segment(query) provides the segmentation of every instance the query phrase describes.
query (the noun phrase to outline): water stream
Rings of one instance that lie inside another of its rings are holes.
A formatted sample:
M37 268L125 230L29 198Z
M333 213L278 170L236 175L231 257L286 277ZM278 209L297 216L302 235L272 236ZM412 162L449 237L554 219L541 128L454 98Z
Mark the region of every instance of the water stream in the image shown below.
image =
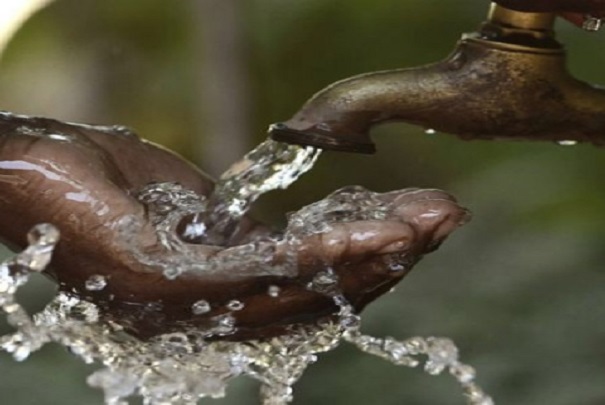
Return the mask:
M182 231L183 238L188 241L212 245L225 245L237 230L237 225L255 201L263 194L276 189L286 189L301 176L312 168L320 154L321 150L309 146L305 147L278 142L269 139L263 142L239 161L230 167L219 179L212 194L209 198L203 211L196 213L192 221Z
M330 297L339 308L338 317L313 325L301 326L287 335L264 341L229 342L207 340L208 331L193 329L161 335L144 342L125 333L120 325L100 318L98 309L94 304L62 292L39 313L30 316L15 298L16 291L26 284L31 273L43 271L51 259L52 251L59 238L59 231L51 224L40 224L29 233L29 248L0 265L0 308L15 332L0 338L0 347L20 362L48 342L60 343L85 362L99 364L101 368L88 377L88 383L103 390L107 405L125 405L131 396L141 396L145 405L196 404L199 398L224 396L229 382L238 376L250 376L261 383L260 395L263 405L282 405L292 401L292 388L310 364L316 362L320 353L332 350L344 342L352 344L362 351L382 358L394 364L409 367L419 366L424 356L424 370L433 376L447 371L461 386L468 405L491 405L493 400L475 383L475 369L459 361L457 348L450 339L434 337L402 339L369 337L361 332L361 320L340 290L338 276L328 267L317 274L307 288ZM151 205L160 200L164 203L155 211L158 234L168 244L178 243L170 233L175 220L185 211L198 213L196 237L201 236L212 244L225 242L224 234L233 234L238 222L258 196L272 189L286 187L311 168L319 153L311 148L283 145L268 140L222 177L213 195L205 201L171 183L153 185L139 197ZM361 189L351 189L346 199L330 198L311 205L290 216L285 237L295 238L302 232L322 232L328 219L337 214L339 219L380 218L385 214L382 206L365 206L363 201L373 196ZM253 242L237 260L263 262L262 251ZM209 302L201 301L193 305L192 312L202 314L208 312ZM90 279L90 289L104 288L111 280ZM272 286L266 293L275 298L281 293L278 286ZM178 260L167 259L166 266L179 266ZM229 308L232 312L242 308L234 301ZM170 277L178 277L179 272L171 272ZM166 200L167 195L181 203Z

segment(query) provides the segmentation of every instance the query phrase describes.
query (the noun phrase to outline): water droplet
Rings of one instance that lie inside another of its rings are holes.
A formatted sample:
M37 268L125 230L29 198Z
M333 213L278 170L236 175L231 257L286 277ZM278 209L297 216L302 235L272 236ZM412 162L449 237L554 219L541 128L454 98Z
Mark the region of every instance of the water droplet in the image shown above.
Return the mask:
M338 278L336 274L330 269L328 270L319 272L315 275L313 279L307 286L308 289L315 291L328 296L333 296L339 293L338 288Z
M14 281L9 275L8 267L3 265L0 269L1 269L0 284L0 295L3 295L7 293L10 293L12 288L13 288Z
M325 122L322 122L317 125L317 129L321 131L330 132L332 131L332 129L329 123Z
M11 304L7 305L4 305L3 309L5 313L10 314L17 312L21 307L17 304Z
M429 359L425 366L425 370L430 374L435 375L439 374L447 367L457 362L458 356L458 349L450 339L444 338L427 338L426 341L428 345L427 352Z
M228 314L224 314L216 317L213 319L216 321L216 325L212 332L215 334L221 336L232 334L235 332L235 323L236 321L234 317Z
M289 128L283 123L281 122L277 122L279 123L274 123L270 125L268 131L270 132L276 130L284 130Z
M156 312L161 311L164 307L163 302L160 300L161 301L149 302L145 304L145 309L148 311L152 312Z
M206 230L207 228L205 224L200 222L191 222L193 223L188 223L184 225L184 229L182 230L181 235L186 240L193 240L202 237L206 234Z
M595 32L599 31L604 24L605 19L599 17L595 17L587 13L584 17L584 22L583 20L582 28L587 31L594 32Z
M268 295L274 298L277 298L279 295L281 291L281 289L279 286L275 285L271 285L268 289Z
M482 391L480 387L471 382L467 384L463 385L464 392L468 400L469 404L474 405L492 405L494 404L493 400Z
M58 141L65 142L73 141L74 140L72 136L64 134L56 133L50 133L52 134L48 134L48 138Z
M40 224L33 227L27 236L29 246L14 259L16 263L32 271L41 271L45 269L51 259L54 247L59 239L59 232L57 228L50 224Z
M60 235L59 231L54 225L46 223L42 223L34 226L27 235L29 244L34 245L47 246L56 244L58 242Z
M86 280L85 284L85 288L90 291L98 291L102 290L106 287L107 283L107 282L106 278L102 275L93 275Z
M183 270L181 267L173 266L164 269L163 273L166 278L170 280L174 280L182 274Z
M349 301L348 301L344 295L340 294L333 296L333 298L332 298L335 304L342 309L347 309L350 305Z
M389 265L389 267L390 271L395 272L403 272L407 269L405 265L400 263L394 262Z
M384 341L384 348L388 353L392 355L394 359L399 360L405 356L408 356L409 354L408 350L402 342L399 342L391 338L386 338Z
M243 309L245 307L244 303L238 300L231 300L226 305L229 310L235 311L239 311Z
M44 129L28 126L23 125L16 128L16 132L22 135L31 136L41 137L44 133Z
M578 141L574 140L561 140L556 142L562 146L573 146L578 144Z
M358 330L360 326L361 322L360 318L358 315L352 314L348 314L344 316L341 316L340 319L339 323L344 329L351 330Z
M120 125L115 125L111 127L111 130L116 133L120 134L124 136L131 137L136 136L135 132L130 128L126 126Z
M337 283L338 279L334 273L332 272L325 271L317 273L313 279L313 284L317 286L327 286L332 285Z
M414 338L407 339L404 343L406 347L410 354L414 355L421 354L426 354L428 347L426 340L420 337L412 337Z
M459 382L464 383L469 383L475 378L476 372L474 368L468 365L458 363L450 366L450 372Z
M30 348L26 346L23 346L16 348L17 349L13 352L13 356L15 360L20 362L26 360L29 356L31 353Z
M194 315L201 315L210 312L211 308L211 306L208 301L204 300L199 300L192 305L192 311Z

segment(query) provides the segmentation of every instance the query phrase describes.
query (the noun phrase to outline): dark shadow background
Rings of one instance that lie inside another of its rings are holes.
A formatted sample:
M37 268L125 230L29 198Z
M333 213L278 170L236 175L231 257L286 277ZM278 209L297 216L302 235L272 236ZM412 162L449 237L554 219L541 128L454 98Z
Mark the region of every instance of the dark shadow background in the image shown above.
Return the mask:
M603 268L605 229L604 151L587 146L565 147L546 143L464 142L445 134L425 135L423 129L394 123L374 131L379 151L374 157L325 152L316 168L286 192L275 192L263 198L255 209L256 215L274 223L283 222L283 214L319 199L339 187L356 183L377 191L416 186L447 189L474 212L474 219L415 269L393 294L383 297L364 313L364 331L379 336L447 335L459 344L464 361L477 367L481 384L499 404L605 404L605 272ZM0 107L5 110L66 120L129 125L145 137L167 146L217 173L233 161L228 151L249 149L262 140L267 124L289 118L313 92L336 80L361 72L420 65L446 57L462 32L473 30L486 15L488 1L453 2L432 0L262 0L234 1L238 30L226 23L222 35L235 35L236 42L221 49L208 61L210 45L219 40L201 27L218 18L213 7L221 0L197 0L211 4L201 7L193 1L128 0L58 0L27 23L9 47L0 64ZM295 388L295 404L463 404L458 388L449 377L430 377L417 370L398 368L346 346L323 356ZM60 348L48 346L21 364L2 354L0 358L0 403L14 405L101 404L102 394L86 386L85 379L91 369ZM604 83L604 34L589 34L560 21L558 37L568 45L571 70L579 79ZM43 307L53 290L47 281L38 278L22 295L32 309ZM256 404L254 383L244 381L234 385L227 400L206 402L225 404ZM230 99L238 108L237 125L222 134L214 120L214 106L228 112ZM211 78L235 61L238 87ZM226 155L208 154L209 146L228 138ZM225 64L211 67L218 58Z

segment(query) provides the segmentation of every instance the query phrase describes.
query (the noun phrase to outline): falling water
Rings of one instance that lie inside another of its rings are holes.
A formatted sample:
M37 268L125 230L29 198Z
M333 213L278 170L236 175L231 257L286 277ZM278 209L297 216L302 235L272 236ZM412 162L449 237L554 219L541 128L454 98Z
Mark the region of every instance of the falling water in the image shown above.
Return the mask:
M260 394L263 405L284 405L292 400L292 387L300 378L308 366L317 361L318 354L332 350L345 341L365 352L377 356L397 365L415 367L421 364L419 357L425 357L424 370L433 376L448 371L462 387L468 405L492 405L492 401L475 382L475 370L459 361L458 350L450 339L433 337L401 340L368 336L361 332L361 320L340 290L338 277L329 267L318 273L306 288L330 297L339 308L337 319L322 320L317 324L296 327L289 334L266 341L229 342L208 340L206 336L230 334L237 328L232 315L242 309L242 302L232 300L212 330L191 329L165 334L143 341L127 334L120 325L103 319L95 305L68 293L61 293L39 313L30 316L15 298L16 291L25 284L32 273L44 271L60 235L55 227L43 223L29 233L29 246L20 254L0 265L0 309L16 331L0 338L0 348L12 354L16 361L22 361L45 344L53 342L60 344L87 363L98 363L101 368L88 377L88 383L103 390L107 405L125 405L131 396L141 396L145 404L196 404L199 398L224 396L229 382L238 376L248 376L260 382ZM268 190L286 186L311 167L318 154L316 150L265 142L223 177L208 206L218 207L219 214L209 216L211 228L229 231L257 197ZM374 194L360 188L348 188L346 192L336 193L291 215L284 236L294 240L310 233L325 232L328 222L335 220L349 221L372 218L382 219L388 207L366 203L374 198ZM139 199L148 205L150 217L162 242L169 246L180 243L171 234L177 220L185 213L198 212L206 202L174 183L162 183L149 186L139 194ZM209 263L204 265L221 267L255 260L267 266L262 249L254 242L241 248L241 253L229 258L229 263ZM171 278L178 277L181 272L173 268L188 267L186 249L179 247L175 256L165 258L165 275ZM94 274L85 283L90 291L102 290L112 281ZM192 305L192 315L202 315L210 311L210 303L201 299ZM265 294L275 298L280 296L280 286L269 286Z
M271 140L266 140L249 153L241 160L234 164L222 175L213 192L206 203L204 211L196 214L192 222L186 226L183 232L184 239L211 245L224 245L237 230L237 225L253 203L263 194L269 191L287 188L301 176L312 168L320 154L321 150L308 146L292 145Z

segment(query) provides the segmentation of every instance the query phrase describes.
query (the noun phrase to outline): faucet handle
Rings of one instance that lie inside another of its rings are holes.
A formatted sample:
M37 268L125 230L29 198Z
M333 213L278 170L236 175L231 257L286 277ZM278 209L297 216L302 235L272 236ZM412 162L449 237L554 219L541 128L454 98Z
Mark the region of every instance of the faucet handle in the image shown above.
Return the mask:
M496 2L492 2L487 20L481 24L480 31L481 37L490 41L529 46L533 48L552 49L560 49L561 45L555 40L554 25L557 15L553 12L520 11L508 8Z

